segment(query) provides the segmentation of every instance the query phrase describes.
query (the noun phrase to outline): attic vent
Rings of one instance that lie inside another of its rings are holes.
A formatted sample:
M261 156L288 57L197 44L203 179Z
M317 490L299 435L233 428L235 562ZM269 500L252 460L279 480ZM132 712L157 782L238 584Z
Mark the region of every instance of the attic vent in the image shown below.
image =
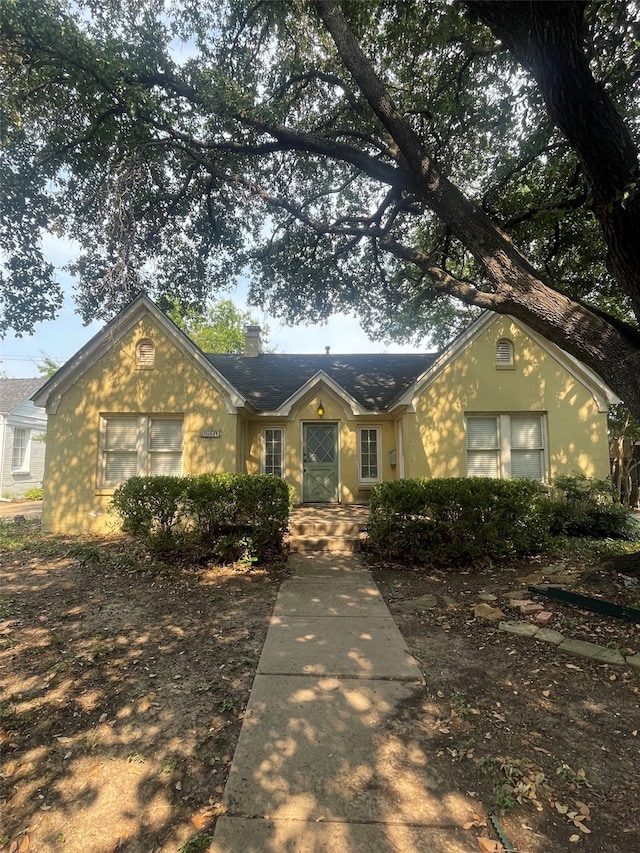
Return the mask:
M509 367L514 365L514 350L512 341L505 339L500 339L496 345L496 366L501 367Z
M138 344L136 350L136 368L146 369L153 368L155 363L155 345L151 339L143 339Z

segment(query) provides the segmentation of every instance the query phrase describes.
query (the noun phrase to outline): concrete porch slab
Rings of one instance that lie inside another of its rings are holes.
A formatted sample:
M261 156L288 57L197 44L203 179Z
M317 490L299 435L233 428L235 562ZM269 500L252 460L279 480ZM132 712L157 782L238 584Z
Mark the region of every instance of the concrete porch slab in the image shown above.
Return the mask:
M327 576L331 577L362 575L369 577L370 573L359 558L355 555L345 555L320 552L300 553L291 554L288 559L288 565L295 573L297 577L312 577Z

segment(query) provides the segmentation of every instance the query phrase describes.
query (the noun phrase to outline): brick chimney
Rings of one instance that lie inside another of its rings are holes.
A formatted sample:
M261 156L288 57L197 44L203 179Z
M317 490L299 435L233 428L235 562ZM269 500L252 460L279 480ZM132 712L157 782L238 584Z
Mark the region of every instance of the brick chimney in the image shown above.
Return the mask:
M245 327L245 338L244 355L248 357L257 357L262 353L261 326L249 325Z

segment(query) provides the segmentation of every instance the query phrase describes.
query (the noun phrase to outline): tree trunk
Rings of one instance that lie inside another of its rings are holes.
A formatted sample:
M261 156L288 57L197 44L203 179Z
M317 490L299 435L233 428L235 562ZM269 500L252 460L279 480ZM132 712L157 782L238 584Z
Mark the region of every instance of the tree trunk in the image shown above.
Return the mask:
M614 390L636 417L640 417L640 332L631 326L609 320L549 287L511 240L495 223L439 171L423 147L420 139L397 109L384 85L363 53L356 38L349 28L337 0L316 0L317 11L333 40L341 58L379 119L396 143L403 156L406 170L405 182L412 178L412 189L441 220L446 223L486 270L495 287L492 293L476 292L461 296L452 284L449 289L443 277L435 281L434 288L498 312L514 316L585 363ZM498 7L494 17L500 17L502 8L538 6L537 3L469 3L471 7ZM420 254L409 250L403 255L398 249L397 254L421 266ZM637 245L639 272L640 268L640 236ZM428 259L424 258L425 273L430 269ZM542 2L541 6L565 5ZM635 282L640 292L640 274Z
M578 154L593 193L593 210L601 225L608 248L609 268L631 300L636 317L640 318L640 166L637 149L627 127L603 85L592 77L585 45L584 2L500 2L480 0L468 0L466 5L480 17L516 58L534 77L543 96L550 116Z

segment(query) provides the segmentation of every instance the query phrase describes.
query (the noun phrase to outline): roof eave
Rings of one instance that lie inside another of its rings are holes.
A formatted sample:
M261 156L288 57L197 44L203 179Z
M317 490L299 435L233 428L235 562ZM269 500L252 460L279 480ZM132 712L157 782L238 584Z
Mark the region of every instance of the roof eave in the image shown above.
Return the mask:
M116 340L120 339L146 313L151 314L154 320L179 348L186 352L198 366L221 390L228 413L233 413L247 404L246 399L208 360L204 354L153 302L146 294L140 294L60 368L31 398L35 405L46 408L47 414L55 414L61 398L68 388L75 382L105 354Z
M415 407L417 395L430 386L448 365L452 363L481 332L499 316L504 317L518 326L546 352L557 361L577 380L583 384L592 395L600 412L606 413L613 404L621 402L614 391L592 370L575 357L543 337L517 318L507 314L498 316L495 312L485 311L470 326L439 354L430 367L394 402L393 406L406 405L411 409Z
M319 370L276 409L270 412L265 412L264 415L272 417L279 416L287 417L295 405L303 399L306 394L323 384L336 394L350 410L354 416L358 415L375 414L372 410L365 408L338 383L323 370Z

